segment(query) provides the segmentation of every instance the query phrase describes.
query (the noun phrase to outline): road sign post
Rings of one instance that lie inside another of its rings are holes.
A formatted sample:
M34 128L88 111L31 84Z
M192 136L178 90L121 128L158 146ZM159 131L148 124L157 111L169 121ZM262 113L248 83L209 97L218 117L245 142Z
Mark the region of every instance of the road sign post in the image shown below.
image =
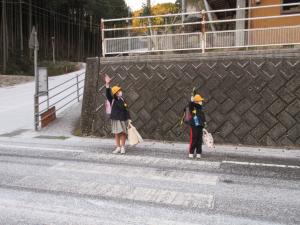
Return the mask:
M49 100L48 83L48 75L47 68L45 67L38 67L38 96L47 96L47 111L49 108Z

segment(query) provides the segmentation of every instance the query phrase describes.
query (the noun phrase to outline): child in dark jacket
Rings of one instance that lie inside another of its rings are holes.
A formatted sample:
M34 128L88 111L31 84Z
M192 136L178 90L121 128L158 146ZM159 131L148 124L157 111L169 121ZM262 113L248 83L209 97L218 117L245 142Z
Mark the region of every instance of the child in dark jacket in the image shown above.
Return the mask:
M111 89L109 85L111 80L108 75L105 76L106 88L106 96L111 105L111 112L110 116L112 129L112 132L115 136L116 145L116 149L112 152L115 154L119 153L124 154L126 153L125 149L125 145L127 133L127 124L131 121L130 119L130 115L128 109L128 107L122 96L122 91L121 87L117 86L113 86Z
M202 150L202 144L203 140L202 139L203 133L203 129L206 125L206 121L204 113L202 109L203 100L205 100L198 94L193 97L192 96L192 100L189 104L189 109L191 116L191 118L189 122L190 127L190 143L189 154L189 158L193 158L195 150L196 150L196 156L199 160L201 158Z

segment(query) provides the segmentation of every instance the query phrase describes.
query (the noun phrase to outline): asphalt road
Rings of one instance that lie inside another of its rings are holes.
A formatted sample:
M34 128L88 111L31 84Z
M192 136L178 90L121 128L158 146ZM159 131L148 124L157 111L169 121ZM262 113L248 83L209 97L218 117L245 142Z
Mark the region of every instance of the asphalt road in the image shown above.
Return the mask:
M130 149L126 155L113 155L109 146L85 145L61 145L59 141L50 140L48 144L34 144L18 142L0 141L0 224L7 225L50 225L71 224L148 225L187 225L202 224L249 225L300 224L300 159L288 159L233 156L218 154L208 153L200 160L189 160L185 151L169 149L144 149L140 148Z

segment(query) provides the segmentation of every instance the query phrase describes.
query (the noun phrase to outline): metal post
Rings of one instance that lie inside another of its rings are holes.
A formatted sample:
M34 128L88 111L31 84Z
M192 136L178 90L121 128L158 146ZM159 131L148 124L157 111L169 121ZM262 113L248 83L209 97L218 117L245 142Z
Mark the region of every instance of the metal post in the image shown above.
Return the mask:
M36 47L34 50L34 68L35 84L35 108L34 114L35 112L35 130L38 130L39 122L39 104L38 87L38 83L39 81L37 67L37 59L38 51ZM35 34L36 36L36 31Z
M105 48L105 44L104 40L105 36L103 35L105 35L104 30L104 21L101 17L101 35L102 49L102 56L105 57L105 50L106 52Z
M37 64L38 50L35 46L34 53L34 67L35 75L34 73L35 77L35 110L36 108L35 115L35 130L38 130L39 117L38 112L39 114L39 107L38 86L39 80L38 75ZM37 34L35 31L35 36L37 36Z
M128 50L130 53L131 49L131 43L130 34L131 30L129 28L128 30ZM131 26L131 20L127 20L128 24L128 28L132 27ZM130 7L129 9L128 7L128 17L131 17Z
M245 45L245 35L244 31L245 27L245 20L240 20L236 21L236 27L235 44L237 46L241 46L241 47ZM244 9L246 5L246 0L237 0L237 4L236 17L238 19L245 19L246 12ZM241 8L243 9L240 9Z
M248 4L248 21L247 20L248 26L248 30L247 34L248 32L247 37L248 35L247 40L247 41L246 45L248 46L252 44L251 40L250 42L250 37L251 21L249 19L250 18L253 16L251 14L252 0L250 0ZM247 50L249 49L247 46Z
M78 102L80 101L79 90L79 83L78 74L76 74L77 90L77 94Z
M202 41L201 45L202 53L205 53L206 40L206 36L205 23L206 25L205 20L205 10L203 10L202 9L201 14L202 19L201 24L202 40Z
M34 123L35 131L37 131L39 126L39 102L38 98L39 99L38 95L35 94L34 97Z
M49 90L47 93L47 110L49 110Z

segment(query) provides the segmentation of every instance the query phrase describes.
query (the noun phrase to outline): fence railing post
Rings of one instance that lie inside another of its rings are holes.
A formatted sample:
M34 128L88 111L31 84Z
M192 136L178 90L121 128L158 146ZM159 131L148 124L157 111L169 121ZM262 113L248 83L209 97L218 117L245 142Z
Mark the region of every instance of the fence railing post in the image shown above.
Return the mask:
M49 111L49 89L47 92L47 108Z
M77 90L77 94L78 102L80 101L79 88L79 81L78 74L76 74Z
M37 131L39 126L39 97L36 93L34 96L34 123L35 131Z
M202 34L201 45L202 53L205 53L206 43L206 33L205 24L206 26L205 19L205 12L206 14L205 10L202 10L201 13L201 20L202 18L201 25L201 30Z
M101 27L100 25L101 33L102 51L102 57L105 57L106 50L104 49L106 49L105 42L105 38L104 27L105 29L104 25L104 21L102 17L101 20Z

